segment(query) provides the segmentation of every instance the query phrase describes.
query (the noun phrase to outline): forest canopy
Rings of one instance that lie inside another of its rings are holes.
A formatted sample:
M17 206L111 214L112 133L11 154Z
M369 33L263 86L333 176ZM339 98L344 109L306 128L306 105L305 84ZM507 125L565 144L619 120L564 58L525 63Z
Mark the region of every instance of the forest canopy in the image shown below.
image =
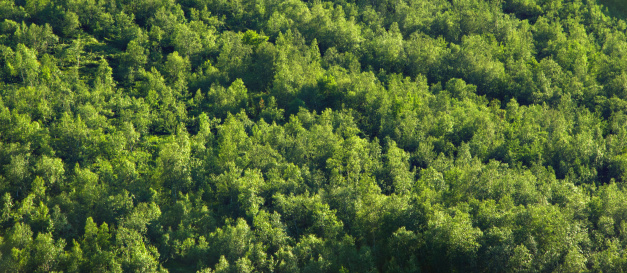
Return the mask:
M596 0L241 0L0 0L0 272L599 272L627 272L627 27L624 1Z

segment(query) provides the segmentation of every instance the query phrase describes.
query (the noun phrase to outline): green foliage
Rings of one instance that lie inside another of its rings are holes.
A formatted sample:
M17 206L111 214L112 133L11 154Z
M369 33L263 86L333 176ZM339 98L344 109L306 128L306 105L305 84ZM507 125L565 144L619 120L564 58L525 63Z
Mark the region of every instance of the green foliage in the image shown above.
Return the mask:
M244 1L191 0L179 1L106 1L8 0L0 4L0 272L619 272L626 271L627 221L627 53L623 1L552 0Z
M606 10L612 15L623 19L627 16L627 7L624 2L615 0L599 0L598 3L599 4L603 5Z

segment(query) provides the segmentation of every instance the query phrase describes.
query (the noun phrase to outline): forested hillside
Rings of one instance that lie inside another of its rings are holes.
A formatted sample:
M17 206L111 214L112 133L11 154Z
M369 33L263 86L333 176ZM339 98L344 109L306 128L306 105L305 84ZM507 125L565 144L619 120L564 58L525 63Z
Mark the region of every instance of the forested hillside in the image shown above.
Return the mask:
M605 9L592 0L339 0L333 1L263 0L0 0L0 272L490 272L627 272L627 23L617 18L623 1L604 1Z

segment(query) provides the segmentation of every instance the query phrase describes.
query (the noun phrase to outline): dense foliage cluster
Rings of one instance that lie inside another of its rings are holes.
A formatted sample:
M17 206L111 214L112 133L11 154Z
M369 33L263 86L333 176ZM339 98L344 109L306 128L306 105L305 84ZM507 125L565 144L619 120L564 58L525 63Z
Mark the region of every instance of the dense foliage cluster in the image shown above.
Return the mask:
M593 0L341 0L327 1L273 0L0 0L0 272L459 272L624 272L627 268L627 25Z

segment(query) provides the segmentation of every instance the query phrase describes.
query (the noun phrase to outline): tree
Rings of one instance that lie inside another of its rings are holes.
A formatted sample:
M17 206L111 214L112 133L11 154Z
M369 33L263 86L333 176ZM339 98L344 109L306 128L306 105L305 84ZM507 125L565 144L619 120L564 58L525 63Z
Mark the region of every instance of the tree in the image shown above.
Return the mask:
M68 11L64 13L63 22L63 26L62 33L67 37L76 37L78 34L80 30L79 29L81 26L80 19L79 21L79 16L75 13L71 11Z
M176 51L167 56L167 59L165 63L164 71L170 81L174 84L177 91L181 92L185 91L186 81L186 77L189 72L190 68L189 57L182 58Z
M477 266L477 253L479 246L478 239L484 234L480 229L473 227L470 221L470 216L466 213L456 210L453 216L446 212L440 211L435 211L432 220L429 221L429 229L427 232L427 243L430 250L430 262L439 269L445 271L454 269L461 270L471 270ZM437 265L443 266L438 268Z
M190 141L187 132L179 131L179 134L175 140L164 144L159 152L159 156L157 159L157 165L159 169L159 175L158 180L161 186L165 189L169 189L171 198L173 201L177 201L177 196L179 192L186 192L192 184L191 175L192 161L190 157Z
M122 64L125 69L124 74L124 78L130 82L134 80L136 75L142 70L147 63L148 59L146 55L146 50L141 44L141 42L136 39L129 42L126 48L126 52L121 56Z
M238 110L243 108L247 105L248 99L248 90L241 79L237 79L227 88L217 85L212 85L212 86L207 94L207 101L211 103L211 107L217 117L225 117L227 113L236 114Z
M47 185L58 190L64 185L64 177L65 171L64 167L63 162L60 158L50 158L45 155L43 155L38 161L35 165L35 173L43 178Z
M40 70L40 64L36 56L35 52L27 47L23 44L18 44L14 59L12 61L12 66L10 63L7 65L11 65L12 69L12 73L19 75L25 85L33 86L38 84Z
M35 272L48 272L53 271L58 268L58 265L61 260L63 252L63 248L65 247L65 241L63 240L55 241L50 233L39 233L33 242L32 259L32 263L31 268L33 268Z
M198 33L193 30L188 26L184 24L179 24L174 27L174 31L172 39L173 47L174 45L175 52L180 52L181 55L187 58L201 51L203 46L201 42L201 37ZM201 33L204 35L207 33Z
M385 154L386 162L385 168L388 176L389 185L395 193L400 194L408 193L412 189L415 174L409 171L409 156L406 152L399 148L393 140L388 139L388 146L386 156Z

